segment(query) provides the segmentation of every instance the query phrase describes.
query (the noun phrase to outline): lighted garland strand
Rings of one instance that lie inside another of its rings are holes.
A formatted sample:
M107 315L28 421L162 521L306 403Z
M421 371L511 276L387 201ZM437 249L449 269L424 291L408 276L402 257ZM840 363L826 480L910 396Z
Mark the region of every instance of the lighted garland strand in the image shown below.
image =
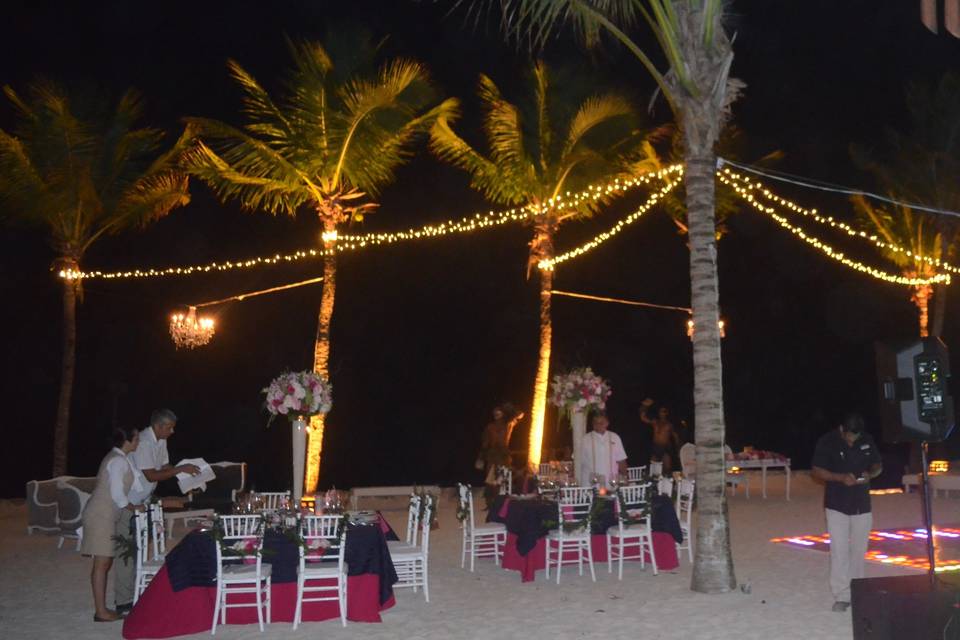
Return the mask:
M732 187L739 196L751 205L758 211L768 216L785 229L834 260L850 268L887 282L914 287L940 283L950 284L951 279L949 274L938 274L930 278L907 277L902 275L889 273L850 258L843 253L815 237L806 233L803 229L792 224L783 216L776 213L775 209L760 202L751 194L749 190L720 172L719 179L722 183Z
M584 203L622 194L636 187L649 184L655 179L666 180L673 173L682 173L681 165L673 165L659 171L651 172L632 178L619 178L605 185L593 185L577 193L567 192L549 200L539 207L529 206L477 214L457 220L453 220L398 232L355 234L325 233L323 239L335 240L334 250L339 252L360 250L367 247L442 236L454 233L465 233L531 219L547 207L560 211L575 208ZM67 279L99 279L146 278L228 271L237 269L296 262L325 256L325 250L317 248L300 250L290 254L278 254L251 258L243 260L161 268L138 268L114 272L63 270L58 272L59 277Z
M955 274L960 274L960 268L930 256L917 254L906 248L884 241L876 235L857 229L846 223L831 216L823 216L815 209L807 209L772 192L761 183L750 179L725 168L720 172L721 182L725 176L731 185L741 197L749 201L751 192L758 192L769 201L774 203L791 211L812 219L822 225L842 230L849 236L863 239L872 243L879 248L903 254L915 260L929 264Z

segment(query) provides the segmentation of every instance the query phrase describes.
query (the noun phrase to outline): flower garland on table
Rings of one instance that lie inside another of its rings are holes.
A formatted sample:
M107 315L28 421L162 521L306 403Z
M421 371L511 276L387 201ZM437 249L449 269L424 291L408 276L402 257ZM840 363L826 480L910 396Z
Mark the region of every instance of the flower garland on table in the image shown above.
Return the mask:
M554 376L551 386L551 403L559 408L562 415L568 415L578 410L587 412L593 409L604 410L607 400L612 393L609 383L603 378L594 374L590 367L571 370L565 374L561 374Z
M300 372L285 372L273 380L262 392L266 395L265 408L270 414L270 422L279 415L286 416L292 421L298 418L328 413L332 405L332 386L324 377L312 371L302 371Z
M457 499L456 518L461 525L468 519L470 514L469 505L469 501L462 498L459 490L461 486L467 486L460 484L458 487ZM467 487L468 491L471 490L470 487Z
M582 530L592 531L593 523L599 520L599 514L602 507L602 501L598 499L599 495L597 489L593 488L593 499L591 502L591 507L584 517L576 521L568 522L562 522L562 526L565 533L571 533ZM546 529L550 530L556 528L561 524L554 520L545 520L541 523Z

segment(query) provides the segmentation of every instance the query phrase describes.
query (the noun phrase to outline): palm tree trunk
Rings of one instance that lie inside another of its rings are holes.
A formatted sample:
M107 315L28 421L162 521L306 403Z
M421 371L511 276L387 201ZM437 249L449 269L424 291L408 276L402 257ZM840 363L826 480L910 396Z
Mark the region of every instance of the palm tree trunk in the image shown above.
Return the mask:
M78 280L63 278L63 340L61 380L54 434L52 476L57 477L66 474L68 460L69 428L72 396L75 373L76 351L76 313ZM62 262L63 268L69 271L79 271L78 265L75 260L63 257Z
M330 328L334 309L336 280L336 263L335 244L336 220L334 216L321 213L324 226L324 277L321 301L318 317L318 325L314 349L314 371L329 380ZM304 486L306 496L315 493L318 485L324 428L325 416L321 414L311 418L308 436L307 457Z
M698 520L695 558L691 587L695 591L707 593L727 592L737 587L731 552L725 484L723 387L719 327L719 292L716 257L715 214L715 181L716 157L713 150L719 118L711 119L714 114L703 114L695 107L685 110L683 120L686 142L686 193L690 246L691 305L695 330L693 336L694 390L697 481Z
M539 270L540 282L540 302L539 357L535 379L534 390L531 412L531 420L528 455L528 467L533 470L537 469L541 459L547 395L548 389L552 339L551 301L554 270ZM549 258L553 255L544 255L543 258Z
M919 331L920 337L924 338L928 336L929 316L928 310L929 306L929 301L932 290L931 285L920 285L915 287L912 299L918 309Z
M944 283L940 283L936 285L934 292L934 300L933 319L931 331L932 337L942 337L945 320L947 293L948 285ZM940 258L945 261L952 258L950 248L951 224L945 220L945 216L940 216L938 223L940 242Z

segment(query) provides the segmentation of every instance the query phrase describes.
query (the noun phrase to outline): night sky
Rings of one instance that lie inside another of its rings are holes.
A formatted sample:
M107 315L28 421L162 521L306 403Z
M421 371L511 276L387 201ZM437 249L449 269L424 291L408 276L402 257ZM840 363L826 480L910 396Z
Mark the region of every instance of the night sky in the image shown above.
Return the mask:
M525 276L529 229L505 228L340 255L331 365L335 404L328 421L321 485L341 487L473 479L472 463L490 407L504 400L528 405L537 353L537 286ZM358 26L386 39L383 56L411 56L427 64L440 91L464 101L463 135L477 142L476 80L483 71L510 92L529 63L528 51L502 42L494 23L474 25L443 3L388 1L91 3L7 2L6 28L0 42L0 82L22 89L35 74L117 95L129 85L140 89L147 102L147 122L178 135L182 116L199 115L239 124L239 94L226 73L226 58L234 58L271 89L287 64L284 37L322 39L328 33ZM105 439L113 422L144 426L153 407L170 406L180 417L170 456L248 461L251 482L263 490L289 486L289 429L279 421L268 429L259 390L283 369L309 369L321 288L314 286L215 308L219 331L208 347L177 352L167 334L167 316L179 306L313 277L323 268L317 261L231 273L139 281L89 281L78 315L78 359L70 447L70 473L91 476L107 448ZM729 328L723 347L728 442L784 452L805 468L816 439L847 409L860 409L878 431L872 342L913 337L917 317L906 288L876 281L828 260L746 208L732 219L718 250L722 311ZM960 42L923 29L917 0L786 0L733 2L731 28L736 31L734 74L748 84L733 118L747 139L746 161L781 149L778 169L828 182L874 186L849 160L849 146L878 144L884 126L905 127L904 92L909 82L932 83L960 62ZM3 430L8 443L0 453L0 496L21 496L26 479L48 477L60 363L61 289L49 269L53 256L42 230L6 224L0 228L0 283L3 305ZM635 410L650 395L687 419L692 415L692 364L684 314L554 298L553 371L588 364L612 382L611 427L623 435L633 462L644 463L646 442ZM277 218L218 203L203 184L191 183L193 202L146 230L108 238L90 250L82 267L100 270L206 262L294 251L316 243L320 228L315 217ZM555 288L681 306L689 305L688 256L684 241L664 212L653 212L596 251L560 267ZM358 231L403 229L489 210L461 173L432 159L421 147ZM620 89L646 105L654 85L634 59L612 46L585 55L564 30L545 52L551 63L572 63L600 89ZM560 250L578 245L632 210L646 195L638 192L610 206L594 220L565 226L556 240ZM779 193L840 217L853 216L844 197L777 186ZM960 298L951 293L944 339L949 346L958 342ZM548 447L563 437L552 414L547 422ZM662 100L650 117L652 125L670 120ZM0 127L9 130L13 113L5 103L0 110ZM525 422L516 434L514 448L525 450ZM868 250L857 254L881 265L880 256ZM639 27L637 41L651 44Z

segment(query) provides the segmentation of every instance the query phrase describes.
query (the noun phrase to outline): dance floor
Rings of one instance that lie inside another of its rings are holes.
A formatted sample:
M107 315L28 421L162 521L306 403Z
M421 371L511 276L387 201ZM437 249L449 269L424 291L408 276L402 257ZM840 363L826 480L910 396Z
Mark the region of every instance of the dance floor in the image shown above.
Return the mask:
M923 570L928 570L927 552L926 548L927 530L923 528L915 529L879 529L871 531L866 559L877 563L890 564ZM960 571L960 528L952 527L934 527L935 564L937 572ZM772 538L771 542L805 549L829 552L830 536L825 533L820 535L804 535L788 537Z

